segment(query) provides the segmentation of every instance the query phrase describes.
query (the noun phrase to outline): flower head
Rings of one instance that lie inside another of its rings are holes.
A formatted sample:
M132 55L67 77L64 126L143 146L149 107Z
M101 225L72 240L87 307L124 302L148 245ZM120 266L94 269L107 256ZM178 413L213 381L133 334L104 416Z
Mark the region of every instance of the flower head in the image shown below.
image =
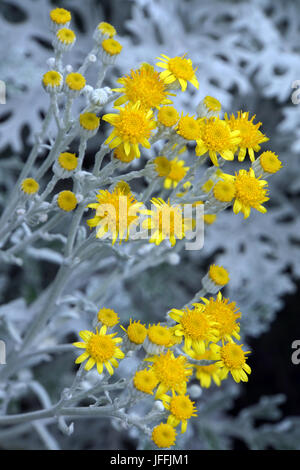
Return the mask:
M176 156L174 159L170 161L170 170L168 174L166 176L164 183L164 187L168 189L176 187L180 181L184 178L186 174L189 169L189 167L185 166L185 162L184 160L180 160Z
M64 28L59 29L56 33L55 39L54 41L54 45L58 50L63 52L66 51L70 50L74 45L76 40L76 36L74 32L70 29L64 27Z
M130 342L136 345L140 345L143 344L146 338L147 334L147 329L144 325L139 322L141 321L132 321L132 319L130 319L130 323L126 330L125 328L121 326L121 327L127 334L128 338Z
M215 300L212 296L208 301L206 298L202 298L203 303L204 301L205 307L204 314L206 315L215 322L216 322L218 330L218 339L225 341L232 341L232 337L233 337L239 340L240 338L239 334L240 328L240 324L236 321L242 316L239 310L236 306L235 302L229 302L229 299L223 298L221 292L219 292Z
M77 200L76 196L72 191L66 190L65 191L61 191L58 195L57 200L57 204L62 211L68 212L72 211L76 208L77 204Z
M116 34L116 29L110 23L106 22L100 22L97 27L97 28L102 34L108 38L111 38L115 36Z
M62 75L58 72L54 70L50 70L43 75L42 83L45 90L49 92L54 91L60 91L62 87L63 81Z
M168 93L164 81L160 78L159 73L154 70L153 66L144 63L138 70L132 70L129 76L122 77L117 81L123 86L120 88L114 89L114 91L124 94L115 101L115 105L119 106L129 101L133 103L140 102L141 107L147 110L151 108L158 108L162 105L171 103L171 101L168 97Z
M175 357L173 353L169 350L164 354L157 355L146 359L145 360L153 362L151 368L160 384L158 387L155 398L159 398L169 390L178 392L179 393L186 393L186 386L190 376L192 374L191 365L186 360L184 356Z
M157 324L148 327L147 336L143 346L148 354L158 354L163 351L165 347L169 347L171 345L172 337L172 331L168 327L160 325L161 324Z
M77 167L78 163L78 159L75 154L67 152L64 152L60 154L58 158L58 162L61 168L66 171L69 172L74 171Z
M140 156L139 144L149 149L150 147L149 139L152 131L156 125L153 119L153 114L151 110L146 111L141 107L139 102L134 104L130 103L123 108L121 107L117 107L119 114L107 114L102 117L103 120L109 122L114 128L112 132L106 141L110 148L114 148L121 145L123 146L125 154L129 155L131 150L138 159Z
M79 122L81 130L81 134L86 138L88 138L92 137L97 133L100 123L100 119L95 113L89 112L84 112L86 113L81 113L79 117Z
M163 54L162 53L162 57L157 58L161 61L155 65L165 69L160 75L167 85L171 85L176 87L176 88L181 86L182 91L185 91L187 87L187 82L190 82L194 87L198 89L199 85L198 81L196 77L195 73L197 69L193 69L192 63L191 59L185 58L186 54L181 57L177 57L171 58Z
M156 173L157 173L159 177L167 177L171 170L171 162L164 156L157 156L153 161Z
M142 210L140 214L145 214L150 216L149 218L143 221L142 226L146 229L151 230L151 237L149 241L158 245L165 239L169 239L172 246L176 245L176 239L184 239L186 230L191 230L193 226L193 219L184 217L182 208L178 205L172 205L169 201L167 202L160 198L154 198L150 201L154 206L154 210Z
M218 362L219 356L214 352L210 349L207 349L204 354L200 355L191 350L190 351L186 351L190 357L196 360L201 360L216 361L211 364L202 366L198 365L195 365L196 374L196 378L199 380L201 387L206 388L210 388L212 381L218 386L220 386L222 379L223 381L224 375L222 374L222 370Z
M208 272L202 280L202 284L206 292L210 293L215 294L229 282L229 274L227 270L222 266L212 264L209 268Z
M164 395L162 398L164 407L170 411L170 414L167 421L168 424L176 428L181 422L181 433L185 432L187 428L187 423L190 418L197 415L195 406L188 395L182 394L176 395L175 392L171 398L169 395Z
M240 170L235 176L224 174L222 175L222 179L233 183L235 188L235 198L233 206L233 210L235 214L242 212L245 218L249 217L251 208L253 208L263 213L267 212L267 209L262 204L270 199L266 197L267 191L264 186L268 185L267 181L256 178L254 171L251 167L248 172L245 170Z
M108 328L110 328L118 324L119 320L119 318L117 314L114 310L106 308L101 308L103 309L100 309L97 315L97 318L99 322L100 322Z
M218 117L221 110L221 103L215 98L210 96L206 96L199 104L197 108L197 113L200 118L204 117L209 118L215 116L213 117Z
M124 354L118 346L117 348L117 344L122 342L121 338L115 338L116 334L107 334L107 326L102 326L100 330L95 333L87 330L84 330L79 333L84 342L77 342L73 343L74 346L85 349L85 352L76 359L75 363L81 363L88 359L88 360L84 367L88 372L96 363L97 370L99 374L102 374L104 365L111 376L114 372L113 367L117 368L118 364L117 359L124 359Z
M77 92L81 91L84 87L85 87L86 83L85 77L81 74L72 72L67 75L65 81L67 86L69 90Z
M187 140L197 140L200 136L200 130L199 121L192 116L187 115L185 116L182 115L176 127L177 134Z
M63 27L67 27L69 24L71 20L71 13L67 10L63 8L56 8L50 11L50 17L52 24L52 26L55 31L60 28Z
M239 111L237 118L232 114L229 119L226 113L225 115L225 119L228 123L232 131L239 131L240 140L238 143L239 149L238 160L243 161L248 151L251 162L255 160L254 152L260 151L260 144L269 140L259 129L261 125L261 122L254 124L255 115L249 120L249 112L245 112Z
M21 189L24 194L29 195L33 195L37 193L39 189L39 184L35 179L31 178L25 178L21 183Z
M199 304L195 304L196 308L192 309L186 308L182 310L172 309L169 316L178 323L173 328L176 336L184 336L185 344L185 348L190 349L192 348L197 354L202 354L205 352L207 345L211 342L217 342L219 333L218 330L218 325L215 319L204 314L204 307Z
M168 448L174 445L176 440L176 433L174 427L169 424L165 423L161 423L155 427L154 428L152 434L152 439L156 446L160 448Z
M119 236L120 244L123 239L128 240L130 229L132 226L137 224L138 218L137 212L139 212L142 203L137 202L131 192L129 193L117 187L111 192L107 190L100 190L97 196L98 203L90 203L87 207L97 210L94 218L88 220L87 222L90 228L97 227L96 238L102 238L107 233L112 234L112 243L114 244Z
M282 163L274 152L270 151L265 151L252 163L252 167L255 173L255 177L267 177L278 172L282 167Z
M123 47L122 46L119 42L112 38L108 38L110 39L104 39L102 42L102 50L103 54L102 55L102 59L104 63L109 63L114 62L114 60L121 52Z
M235 381L235 382L239 383L240 381L247 382L249 377L246 375L251 373L251 368L246 362L246 355L250 353L250 351L243 351L242 346L235 343L230 342L222 346L216 345L217 344L212 345L212 349L219 359L217 363L222 369L223 377L226 378L229 372L230 372Z
M206 120L203 120L201 128L201 135L199 139L197 139L196 155L200 156L208 152L212 162L214 165L219 166L217 156L219 153L224 160L233 160L234 158L233 148L237 145L240 139L238 130L232 131L228 124L224 121L218 118L213 117Z
M159 110L157 116L158 123L161 124L166 127L170 127L175 126L175 125L178 121L180 116L176 109L172 106L161 106Z
M140 391L144 393L153 395L153 391L156 386L157 386L158 382L158 381L153 371L146 369L142 369L144 370L137 371L134 376L133 379L133 383L135 388Z

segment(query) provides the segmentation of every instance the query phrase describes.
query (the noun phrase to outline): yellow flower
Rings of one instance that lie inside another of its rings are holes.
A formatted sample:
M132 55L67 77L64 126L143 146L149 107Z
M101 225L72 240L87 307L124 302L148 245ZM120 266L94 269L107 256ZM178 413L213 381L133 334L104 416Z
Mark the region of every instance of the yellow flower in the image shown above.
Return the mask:
M81 363L88 359L88 360L84 367L88 372L96 363L97 370L99 374L103 373L104 364L110 375L114 373L113 367L117 368L118 364L117 359L124 359L124 354L118 346L117 348L117 344L122 342L121 338L115 338L116 334L106 334L107 330L107 326L102 326L101 329L94 334L93 332L86 330L81 331L79 335L83 340L85 342L77 342L73 343L74 346L85 349L85 352L76 359L75 363Z
M31 178L25 178L21 183L21 188L23 192L24 193L28 195L32 195L37 193L39 189L39 184L35 179Z
M177 395L173 393L173 396L165 395L162 398L163 404L166 409L170 411L170 414L166 423L176 428L181 422L181 433L185 432L187 428L187 423L190 418L194 416L197 416L196 409L194 406L194 402L192 402L189 396L184 394Z
M150 148L149 140L152 131L156 125L153 119L153 113L151 110L147 111L140 107L139 103L132 104L130 103L123 108L118 106L119 114L105 114L102 119L110 123L115 128L105 142L110 148L114 148L122 144L126 155L130 155L131 150L138 159L140 156L139 144L147 148Z
M152 439L156 446L160 448L168 448L174 445L176 440L176 433L173 427L170 425L166 423L160 423L160 424L156 426L153 430L152 435Z
M210 225L214 223L216 219L217 215L215 214L205 214L203 217L205 224Z
M266 213L267 209L262 204L270 199L266 195L268 190L263 187L268 184L267 181L256 178L255 173L251 167L248 172L245 170L241 170L233 176L225 174L221 175L224 180L234 183L235 189L235 198L233 206L233 211L235 214L242 212L245 218L249 217L251 209L252 207L260 212Z
M282 162L279 160L278 155L271 151L264 151L252 166L254 170L256 170L256 166L254 167L255 164L258 163L261 169L264 174L274 174L279 171L282 167Z
M110 38L102 41L102 47L105 52L106 53L110 56L114 56L120 54L122 50L123 47L122 46L119 42L111 38Z
M232 131L226 122L216 117L213 117L202 121L201 136L197 141L196 155L200 156L208 152L212 162L214 165L219 166L217 156L219 153L224 160L234 160L234 153L232 148L236 146L240 139L238 130Z
M82 128L87 131L91 131L93 132L97 130L99 126L100 120L100 118L94 113L89 112L85 112L85 113L80 114L79 121Z
M248 150L249 157L252 162L255 160L254 151L256 152L260 150L260 144L269 140L259 129L262 123L261 122L254 124L253 122L255 115L249 120L249 112L245 112L239 111L237 118L232 114L229 119L226 113L225 115L225 119L228 123L232 131L239 131L240 141L238 144L239 148L238 160L243 162Z
M165 177L170 173L171 169L171 162L164 156L157 156L153 161L155 168L156 171L159 177Z
M216 285L221 286L225 286L229 281L229 274L227 270L222 266L214 265L215 264L211 265L210 265L209 269L208 274L210 278Z
M97 28L101 33L107 37L111 38L116 35L116 30L110 23L104 22L100 22L97 27Z
M100 322L108 328L112 327L118 324L119 320L119 318L117 314L114 310L106 308L101 308L103 309L100 309L97 315L97 318L99 322Z
M56 34L56 44L59 44L70 47L71 46L75 43L76 37L75 32L70 29L66 28L62 28L58 30Z
M55 24L60 26L69 24L69 23L71 20L71 13L67 10L63 8L55 8L57 9L53 9L50 13L50 18Z
M170 161L170 171L166 177L164 182L164 186L166 189L175 188L178 184L185 176L190 167L184 167L185 161L183 160L179 160L176 156L174 159Z
M162 354L144 359L147 361L153 362L151 369L154 373L159 383L155 398L158 399L169 390L178 392L183 395L186 391L186 387L189 377L192 373L191 366L186 360L184 356L175 357L173 353L169 350L164 354Z
M77 204L77 199L74 193L68 190L66 190L59 193L57 199L57 203L60 209L61 209L66 212L68 212L72 211L76 208Z
M204 366L195 365L196 377L199 381L201 387L206 388L210 388L212 381L219 387L224 377L222 374L222 370L217 362L212 363L212 364ZM200 355L191 350L186 351L190 357L196 360L205 360L218 361L219 356L210 349L207 349L204 354Z
M123 93L123 96L119 97L115 102L115 106L119 106L129 101L133 103L140 102L141 108L148 110L153 107L158 108L162 105L171 103L171 100L167 98L168 94L164 81L160 79L159 73L155 71L153 67L148 64L143 64L139 69L131 71L131 75L123 77L117 80L122 86L122 88L113 89L116 92Z
M161 53L162 57L157 58L161 61L156 64L156 65L167 70L161 72L160 76L164 80L167 85L171 84L177 87L181 86L182 91L185 91L187 87L187 82L190 82L195 88L199 89L199 84L197 79L195 73L197 69L193 69L192 63L191 59L186 59L185 56L186 54L181 57L177 57L171 58Z
M143 346L145 350L148 354L157 354L163 351L165 347L168 347L172 345L172 331L168 327L160 325L161 324L157 324L148 327L147 336L146 340Z
M133 148L131 148L129 153L128 156L125 152L124 147L122 144L120 145L114 149L113 155L114 157L115 158L123 162L124 163L129 163L132 161L136 158L136 155Z
M157 116L157 118L158 122L166 127L171 127L175 125L178 121L180 116L176 109L172 106L162 106L159 110Z
M208 117L208 118L213 116L217 117L219 114L221 110L221 103L215 98L210 96L206 96L199 104L197 108L197 111L200 118L203 117Z
M199 121L197 120L192 116L187 115L185 116L182 115L176 127L177 134L187 140L195 140L199 139L200 135L200 130Z
M140 324L140 321L133 321L132 323L132 319L130 319L130 323L127 329L127 331L122 325L121 327L127 334L129 340L136 345L140 345L143 344L145 339L147 335L147 328L142 324Z
M153 371L146 369L142 369L144 370L137 371L134 376L133 379L133 383L135 388L140 391L144 393L153 395L153 391L156 386L157 386L158 382L158 381Z
M85 77L82 74L78 73L69 73L66 77L65 82L66 80L66 84L70 90L76 91L80 91L81 90L85 87L86 83Z
M62 82L62 75L58 72L54 70L49 70L51 71L46 72L43 76L42 82L45 89L48 90L58 90L61 88Z
M226 378L229 372L230 372L235 381L235 382L239 383L240 381L247 382L249 377L246 375L251 373L251 368L246 362L246 355L250 353L250 351L246 352L242 350L242 345L240 345L230 342L222 346L216 345L217 344L212 345L212 349L219 359L217 363L222 369L223 377Z
M67 152L64 152L59 155L58 160L59 164L61 168L67 171L72 171L76 169L78 164L78 160L75 154Z
M124 192L123 189L115 188L112 193L107 190L100 190L97 196L98 203L90 203L87 207L97 210L94 218L88 220L87 223L90 228L97 227L96 238L102 238L108 231L112 236L112 244L114 244L119 236L120 244L123 239L128 240L130 229L132 225L136 225L138 220L137 212L138 212L142 204L135 199L131 192L129 193Z
M172 309L169 316L178 323L173 328L176 336L184 336L185 344L185 349L193 349L198 354L204 354L207 346L210 342L217 342L219 334L217 321L204 313L204 307L200 304L195 304L196 308L192 309L186 308L182 310L176 309Z
M240 325L236 321L242 316L239 310L236 306L235 302L230 302L229 304L229 299L222 298L221 292L219 292L216 299L212 297L208 300L205 298L201 298L205 305L204 314L213 320L217 325L218 333L218 339L225 341L232 341L232 336L239 340L240 338L239 333L240 329Z
M129 184L126 182L122 180L115 185L114 190L117 191L121 192L125 195L129 195L131 193L131 189Z
M226 203L232 201L232 200L235 196L236 191L235 190L235 186L232 182L227 180L228 181L218 181L214 186L212 191L215 198L218 201Z
M181 207L177 205L171 205L169 201L167 203L160 198L153 198L151 201L155 208L154 210L141 210L141 214L145 214L150 216L149 218L143 221L142 225L144 229L151 230L151 237L149 241L158 245L165 239L169 239L172 246L176 245L176 238L182 240L185 236L186 230L191 230L193 226L193 220L190 218L185 218Z

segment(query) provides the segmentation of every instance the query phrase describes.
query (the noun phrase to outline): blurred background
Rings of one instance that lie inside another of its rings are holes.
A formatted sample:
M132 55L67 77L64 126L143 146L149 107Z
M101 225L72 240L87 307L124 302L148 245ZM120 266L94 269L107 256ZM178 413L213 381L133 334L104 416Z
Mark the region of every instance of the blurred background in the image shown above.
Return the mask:
M270 180L270 198L267 215L252 211L249 219L243 221L229 211L220 214L214 224L206 229L204 248L199 252L185 252L181 255L180 269L175 269L171 262L151 268L136 279L130 279L117 287L118 293L108 291L106 301L119 312L123 323L131 316L146 322L162 321L166 310L186 304L199 289L201 279L211 262L225 266L230 272L230 282L223 294L237 303L242 312L242 332L252 352L249 362L253 371L248 384L222 384L222 389L203 390L202 420L185 436L187 448L288 448L300 448L299 400L300 366L291 362L293 340L300 339L299 315L300 257L300 106L292 103L293 83L300 78L300 0L210 0L84 0L0 0L0 79L6 83L6 104L0 104L0 205L4 207L7 194L13 186L47 108L48 98L41 87L41 77L47 70L47 60L52 55L49 25L49 11L58 5L72 11L72 25L77 35L76 46L67 58L74 68L78 67L92 46L92 34L99 21L108 21L116 27L123 50L105 85L116 86L116 79L144 62L154 64L161 53L173 56L187 53L198 68L199 91L189 89L177 97L176 108L189 114L206 94L221 100L223 112L251 111L262 124L262 131L271 139L262 149L276 152L285 167ZM22 296L29 305L53 278L57 267L46 260L41 264L29 253L29 262L22 268L5 265L0 266L0 295L3 306ZM92 438L84 435L85 422L78 422L72 439L60 436L63 448L98 449L134 449L139 446L137 431L126 432L102 422L89 422ZM51 387L57 377L51 377L51 363L35 373ZM39 447L40 443L26 440L5 443L5 447ZM103 138L101 133L91 141L90 161ZM25 400L21 412L36 405ZM91 288L100 280L91 278Z

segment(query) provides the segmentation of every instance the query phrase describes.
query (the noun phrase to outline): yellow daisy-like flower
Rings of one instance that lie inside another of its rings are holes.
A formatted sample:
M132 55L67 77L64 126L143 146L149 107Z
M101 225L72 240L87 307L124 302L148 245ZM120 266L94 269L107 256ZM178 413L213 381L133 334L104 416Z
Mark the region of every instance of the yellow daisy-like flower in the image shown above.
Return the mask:
M262 204L270 199L266 195L268 191L264 186L268 184L266 180L261 180L260 177L256 178L254 171L251 167L248 172L245 170L241 170L233 176L231 175L223 174L222 177L225 181L233 182L235 187L235 198L233 206L233 211L235 214L242 212L245 218L249 217L251 209L252 207L262 213L266 213L267 209Z
M279 160L278 155L271 151L264 151L260 156L257 160L257 161L260 166L262 171L266 174L274 174L278 172L282 167L282 162ZM256 167L254 168L255 161L252 168L256 170Z
M98 30L104 35L110 38L114 37L116 34L116 29L110 23L104 22L100 22L97 27Z
M172 106L162 106L159 110L157 116L158 123L162 124L166 127L171 127L175 125L178 121L180 117L179 114L176 109Z
M152 439L156 446L160 448L168 448L174 445L176 441L176 433L174 427L166 423L161 423L153 429L152 435Z
M183 160L178 160L178 157L175 157L174 159L170 161L170 167L171 165L170 171L166 177L164 182L164 186L166 189L175 188L178 184L185 176L187 172L189 169L189 167L185 166L185 161Z
M151 369L154 373L159 383L155 398L158 399L170 390L182 394L186 393L186 386L189 379L192 374L191 364L189 364L184 356L175 357L173 353L169 350L164 354L162 354L151 357L145 359L145 361L153 362Z
M105 52L110 56L114 56L120 54L123 48L121 44L117 41L114 39L110 38L102 41L102 47Z
M123 87L112 90L124 94L115 101L115 106L119 106L129 101L133 103L140 102L141 107L147 110L151 108L158 108L162 105L171 103L171 100L167 98L169 93L166 90L166 86L164 81L160 79L159 73L155 71L154 67L148 64L143 64L139 69L131 71L131 74L120 78L117 80Z
M121 327L127 334L128 338L130 342L136 344L134 345L139 345L143 344L146 338L147 334L147 329L144 325L139 322L141 321L132 321L132 319L130 319L130 323L127 329L125 329L122 325Z
M133 379L133 383L135 388L140 391L147 394L153 395L153 391L157 385L158 381L153 371L146 369L142 369L144 370L137 371L134 376Z
M208 152L212 162L215 166L219 166L217 156L219 153L224 160L234 160L234 153L232 149L240 142L239 131L237 130L232 131L228 124L224 121L215 117L213 117L202 121L201 132L201 137L197 139L196 154L198 157Z
M172 85L176 87L181 86L182 91L185 91L187 87L187 82L190 82L195 88L199 89L199 84L197 79L195 73L197 69L193 69L192 63L191 59L185 58L186 54L181 57L177 57L171 58L163 54L160 55L163 57L159 57L160 62L156 63L156 65L162 68L166 69L160 75L167 85Z
M148 327L147 336L143 346L145 350L148 354L158 354L163 351L165 347L170 347L172 344L172 331L168 327L160 325L161 324L157 324Z
M76 196L72 191L66 190L59 193L57 199L57 204L62 211L68 212L72 211L76 208L77 204L77 200Z
M186 308L182 310L176 309L172 309L169 316L178 323L173 328L176 336L184 336L185 343L184 344L186 349L193 349L198 354L204 354L208 344L211 342L217 342L219 334L217 321L204 313L204 306L195 303L196 308L192 309Z
M62 84L62 75L58 72L54 70L49 70L51 71L46 72L43 76L42 82L45 89L50 90L59 90Z
M53 9L50 13L50 19L57 25L61 26L69 24L71 20L71 13L67 10L63 8L55 8L57 9Z
M80 114L79 119L80 125L84 130L91 131L95 131L98 129L100 122L100 118L94 113L89 112L85 112L85 113Z
M143 221L142 225L144 229L151 230L151 237L149 241L158 245L164 240L169 239L172 247L176 244L176 239L184 239L186 230L191 230L193 227L193 219L184 217L182 208L178 205L174 205L170 204L170 201L166 202L160 198L153 198L151 201L155 208L154 210L142 210L140 214L145 214L150 216L149 218Z
M196 140L200 138L200 128L199 121L192 116L187 115L185 116L182 115L176 127L177 134L187 140Z
M67 171L72 171L76 169L78 164L78 159L75 154L67 152L64 152L60 154L58 158L58 162L61 168Z
M115 188L112 193L107 190L100 190L97 196L98 203L90 203L87 207L97 210L94 218L88 220L87 223L90 228L97 227L96 238L102 238L108 231L112 236L112 244L114 244L119 236L120 244L123 239L127 241L129 236L131 226L137 224L138 218L137 212L139 212L142 203L138 202L131 193L125 193L121 188Z
M213 190L212 191L215 198L218 201L226 203L232 201L232 200L235 196L236 191L233 182L226 180L228 181L219 181L213 186Z
M217 361L209 365L203 366L195 365L196 374L196 378L198 379L200 384L202 388L209 388L213 382L218 386L220 386L221 382L224 378L221 367L218 363L219 356L214 352L210 349L207 349L204 354L200 355L191 350L186 351L190 357L196 360L206 360Z
M143 147L150 148L149 139L153 130L156 126L153 116L152 110L145 111L140 105L140 103L131 104L131 103L122 108L123 107L117 107L119 114L105 114L102 119L110 123L115 128L105 142L111 149L121 145L123 146L125 154L129 155L132 150L136 158L140 158L140 152L139 145L142 145Z
M171 169L171 162L164 156L157 156L153 161L155 168L156 171L159 177L165 177L170 173Z
M110 328L118 324L119 322L119 318L117 314L114 310L106 308L101 308L103 309L100 309L97 315L97 318L99 322L100 322L108 328Z
M176 427L181 423L181 433L185 432L187 428L187 423L190 418L197 415L196 408L188 395L183 394L177 395L173 392L173 396L165 395L162 398L163 404L166 409L170 411L170 414L167 420L167 424Z
M222 266L214 265L215 264L211 265L210 265L209 269L208 274L210 278L216 285L220 286L224 286L228 283L230 279L228 271Z
M251 368L246 362L247 356L245 355L250 354L250 351L243 351L242 348L243 345L238 345L238 344L230 342L222 346L216 344L212 345L212 349L214 353L218 356L218 360L217 364L222 368L223 377L226 378L229 372L230 372L235 381L235 382L239 383L240 381L247 382L249 377L246 375L251 373Z
M232 131L239 131L240 141L238 144L239 149L238 160L243 162L248 151L250 159L253 162L255 159L254 152L260 151L260 144L269 140L259 129L262 123L260 122L254 124L255 114L249 121L249 112L245 112L239 111L237 118L232 114L229 119L226 113L225 115L225 119L228 123Z
M102 325L101 329L96 331L96 334L87 330L80 331L79 335L83 340L85 342L77 342L73 343L74 346L85 349L85 352L78 357L75 362L77 364L83 363L87 358L88 360L84 367L88 372L96 363L97 370L99 374L102 374L104 365L111 376L114 372L113 367L117 368L118 364L117 359L124 359L124 354L118 346L117 348L117 344L122 342L121 338L115 338L116 334L107 334L107 327Z
M62 28L57 31L56 36L57 40L61 43L68 46L72 45L75 43L76 37L75 32L70 29L66 28Z
M78 73L74 73L72 72L67 75L65 80L67 87L71 90L75 91L79 91L83 89L85 87L86 83L85 77L82 74Z
M223 298L221 292L219 292L215 300L212 296L209 300L205 298L201 298L205 305L204 315L206 315L210 318L217 323L218 335L218 339L225 341L232 341L232 336L239 340L240 338L239 334L240 328L240 324L236 321L242 316L239 310L236 306L235 302L229 302L229 299Z
M39 189L39 184L35 179L31 178L25 178L21 183L21 188L24 194L25 193L27 195L32 195L37 193Z
M206 96L199 104L197 108L197 111L200 118L203 117L207 117L218 116L221 110L221 103L215 98L210 96Z

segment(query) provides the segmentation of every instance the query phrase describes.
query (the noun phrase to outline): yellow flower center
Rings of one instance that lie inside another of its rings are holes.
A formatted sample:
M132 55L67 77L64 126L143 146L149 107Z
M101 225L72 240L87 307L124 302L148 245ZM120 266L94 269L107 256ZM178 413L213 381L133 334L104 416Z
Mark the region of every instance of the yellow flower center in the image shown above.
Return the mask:
M100 310L99 311L97 315L98 321L101 322L108 327L112 327L118 324L119 319L117 313L113 311L115 310L104 308Z
M59 193L57 201L58 206L63 210L67 212L74 210L77 204L77 200L75 194L72 192L67 190Z
M80 114L80 119L79 119L81 127L85 128L84 129L92 131L97 129L99 127L100 119L100 118L96 116L96 114L88 112Z
M119 42L111 38L109 39L105 39L102 43L102 47L105 52L111 56L120 54L121 51L123 47L122 46Z
M39 185L37 181L35 179L31 178L27 178L22 181L21 186L22 191L26 194L35 194L39 189Z
M147 331L146 327L138 322L133 322L132 324L131 322L127 329L127 334L130 341L138 345L143 343L147 335Z
M143 393L153 394L153 389L157 386L158 382L158 381L155 375L152 371L148 370L144 369L146 370L137 371L134 376L133 381L135 388L140 391L145 392Z
M231 134L230 127L223 121L212 118L207 121L205 126L203 127L202 132L201 138L209 150L220 151L231 148Z
M63 28L59 30L58 30L56 34L60 42L67 44L71 44L75 41L76 37L75 33L71 30L67 28Z
M236 177L235 182L236 196L241 202L250 206L254 206L263 202L264 202L266 191L260 184L260 180L252 176L248 172L242 173L240 172Z
M264 151L260 156L260 163L263 170L269 173L275 173L281 169L282 165L282 164L277 155L273 152L269 151Z
M177 419L181 420L185 420L190 418L194 415L194 410L193 403L188 396L183 395L173 396L170 402L170 410L173 416L174 415Z
M246 361L245 354L241 347L241 346L238 345L233 343L227 343L226 345L221 348L220 352L221 358L223 361L225 365L229 370L234 369L240 369L244 365Z
M189 336L194 340L205 340L209 338L211 331L212 326L211 322L207 316L202 312L196 309L194 310L190 310L188 309L182 317L180 322L183 328L185 335Z
M116 122L115 126L119 134L124 141L128 141L132 143L138 143L142 142L145 138L149 138L151 133L151 128L147 116L144 111L140 109L124 108L120 113L119 120Z
M187 382L187 375L191 375L191 371L186 368L186 361L184 357L180 357L176 358L171 355L170 351L168 351L167 354L158 356L156 360L153 365L153 370L158 380L163 384L169 388L173 388L175 389L179 386Z
M224 267L215 265L211 265L209 269L209 276L215 284L222 286L226 285L229 281L229 276L228 272Z
M169 173L171 170L171 163L166 157L162 156L159 156L154 159L154 162L156 171L160 177L163 177L169 175Z
M134 103L138 101L140 102L141 106L147 109L154 107L158 107L166 98L165 84L159 77L159 73L149 66L150 67L142 67L141 69L131 72L131 76L121 79L119 83L124 83L124 91L128 100Z
M176 437L176 433L174 428L170 425L165 423L161 423L153 429L152 435L152 439L157 446L157 447L162 448L167 448L175 444Z
M254 124L253 122L255 115L249 120L249 112L244 113L239 111L237 119L233 114L228 121L231 129L240 131L240 139L239 146L243 148L254 148L260 143L268 139L259 129L261 122Z
M76 169L78 164L78 160L75 154L74 154L67 152L63 152L65 153L61 153L58 158L58 161L60 165L63 169L68 171L72 171Z
M71 14L68 10L61 8L56 8L50 12L50 17L53 22L60 25L61 24L65 24L71 21Z
M43 77L43 82L44 86L47 86L58 87L61 85L62 81L62 77L60 73L56 71L52 70L47 72L46 72Z
M148 328L148 337L151 342L155 344L163 346L167 346L171 343L172 335L169 329L160 325L154 325Z
M117 147L116 148L114 151L114 158L116 158L125 163L129 163L129 162L133 161L136 156L132 148L130 148L130 151L128 155L125 153L124 147L125 146L121 145Z
M72 90L77 90L77 91L81 90L85 87L86 83L86 81L83 75L79 73L69 73L66 77L66 83L68 87Z
M218 324L217 328L219 333L220 338L224 338L228 335L231 336L235 332L237 333L239 330L239 325L236 321L242 315L237 310L234 302L228 303L228 299L224 299L220 300L211 298L205 309L205 313L213 319Z
M192 65L191 61L182 57L175 57L168 60L168 66L169 70L173 73L176 78L184 79L185 80L191 80L194 76L195 73L193 68Z
M115 344L112 339L108 336L101 335L97 335L93 334L90 338L87 345L86 352L97 362L105 362L113 358L116 348Z
M235 188L234 184L228 181L220 181L215 184L215 185L213 189L213 192L216 199L222 202L229 202L234 198L235 194Z
M179 114L175 108L171 106L164 106L159 109L157 117L158 121L162 124L167 127L171 127L175 125L178 122L179 118Z
M215 98L210 96L206 96L203 101L208 111L214 111L216 112L221 111L221 103Z
M178 182L182 180L185 176L188 168L184 167L184 166L179 164L179 162L175 159L170 162L171 164L171 169L169 175L168 173L168 178L169 178L174 181Z
M109 37L113 37L116 33L116 29L110 24L106 22L102 22L98 24L97 28L104 34L108 35Z
M197 120L190 116L182 116L178 124L178 126L177 133L187 140L196 140L200 135L200 130L199 123Z

